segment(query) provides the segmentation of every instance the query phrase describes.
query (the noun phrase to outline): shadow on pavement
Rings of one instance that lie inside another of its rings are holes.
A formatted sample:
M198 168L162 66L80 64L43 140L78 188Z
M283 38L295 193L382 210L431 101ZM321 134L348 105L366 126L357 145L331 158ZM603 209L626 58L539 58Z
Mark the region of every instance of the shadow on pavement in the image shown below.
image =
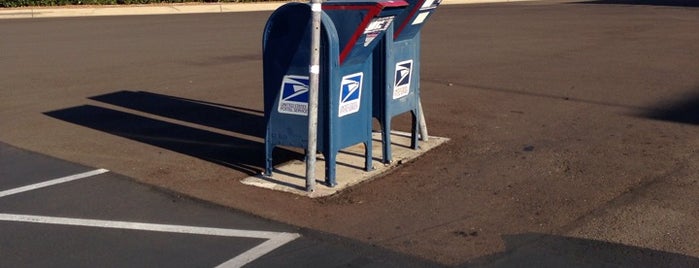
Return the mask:
M635 5L641 5L664 6L691 7L699 7L699 1L695 0L595 0L593 1L586 1L578 2L576 3L593 4L612 4Z
M651 112L640 115L643 117L659 120L675 122L679 123L699 125L699 93L694 94L696 95L685 98L670 105L661 106L651 110ZM699 92L698 88L695 92Z
M262 143L221 134L119 111L91 105L78 106L44 113L48 116L61 120L137 141L198 158L238 170L249 175L259 174L263 170L264 162L264 147ZM158 112L169 115L174 118L196 120L200 123L225 122L227 118L220 118L213 121L206 121L216 113L214 108L202 107L188 107L200 113L201 118L190 118L190 115L182 115L192 112L185 110L172 110L153 108L151 112ZM278 149L275 153L275 160L283 162L293 159L301 159L302 155L288 150ZM143 100L133 99L134 103L140 103L147 112L146 104ZM237 132L235 128L228 130Z
M673 253L602 241L542 234L532 233L512 235L502 236L507 248L505 252L485 257L463 267L565 267L569 268L582 267L598 268L603 267L626 267L630 268L655 267L699 267L699 258Z
M120 91L88 98L90 99L147 113L206 126L261 138L264 138L264 132L265 128L264 119L261 111L255 111L247 109L193 100L142 91ZM259 113L254 114L249 112Z

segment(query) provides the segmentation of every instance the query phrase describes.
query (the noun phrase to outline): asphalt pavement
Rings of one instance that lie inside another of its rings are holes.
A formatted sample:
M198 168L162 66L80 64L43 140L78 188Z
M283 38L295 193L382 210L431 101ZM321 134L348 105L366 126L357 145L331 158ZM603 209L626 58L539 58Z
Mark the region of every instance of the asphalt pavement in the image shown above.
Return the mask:
M438 266L431 263L334 236L297 228L264 219L151 187L105 169L96 169L22 150L0 142L0 234L3 238L0 244L0 266L9 267L239 267L244 265L248 267L349 267L353 266L374 267L415 267Z
M0 26L0 140L19 151L20 161L0 170L21 175L2 175L2 191L104 168L110 172L0 198L3 223L2 253L10 266L30 259L29 253L16 251L13 242L57 259L80 252L82 242L96 251L74 259L90 262L112 248L86 238L101 237L110 244L158 251L165 245L203 245L180 248L184 251L222 247L193 260L206 265L219 265L269 238L207 237L50 224L64 221L119 226L125 222L185 226L194 233L198 227L295 233L302 235L252 263L266 264L266 257L281 256L296 244L314 254L313 245L336 247L349 265L367 262L359 256L372 256L369 261L434 265L514 267L523 264L540 267L619 267L660 266L699 267L699 181L699 120L697 108L699 58L698 9L685 1L557 1L441 6L424 28L422 43L422 99L431 134L451 138L451 142L384 176L328 198L313 200L243 185L241 179L260 172L263 165L261 35L270 11L206 14L1 20ZM274 161L303 158L297 150L280 150ZM58 255L45 245L43 240L67 247ZM236 211L283 223L239 218ZM150 245L135 245L129 235L145 236ZM395 128L402 130L410 124L404 117L395 119ZM180 257L176 248L165 259ZM307 260L303 253L291 259ZM1 161L15 161L2 155Z
M273 1L269 2L233 3L185 3L163 4L137 5L109 5L101 6L97 5L77 6L70 6L54 7L50 6L7 8L0 8L0 19L31 19L42 18L75 17L112 16L151 15L201 14L204 13L219 13L240 12L263 11L270 11L274 10L288 1ZM443 4L463 4L486 3L512 2L529 1L532 0L444 0Z

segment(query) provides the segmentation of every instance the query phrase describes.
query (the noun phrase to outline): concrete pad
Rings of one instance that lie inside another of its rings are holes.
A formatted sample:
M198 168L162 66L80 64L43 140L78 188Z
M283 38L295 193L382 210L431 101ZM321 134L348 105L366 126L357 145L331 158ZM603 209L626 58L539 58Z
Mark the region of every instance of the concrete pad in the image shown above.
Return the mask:
M30 9L0 9L0 19L16 19L33 18L33 11Z
M66 17L110 16L139 15L156 15L179 14L215 13L222 13L222 6L217 4L182 5L172 4L174 5L121 6L107 6L62 8L55 8L37 9L33 10L35 18ZM249 5L240 5L244 7Z
M139 5L115 5L93 6L71 6L49 7L31 7L9 8L0 8L0 19L27 18L44 18L67 17L113 16L138 15L156 15L179 14L215 13L234 12L265 11L274 10L287 2L258 2L254 3L237 3L193 4L189 3L183 4Z
M272 11L287 3L288 2L255 2L251 3L220 3L221 12L241 12L262 11Z
M327 196L334 194L357 184L374 179L387 172L398 167L403 164L413 160L429 151L447 142L449 138L437 137L429 137L428 141L419 141L418 149L414 150L410 148L410 133L393 131L391 136L393 161L389 164L381 164L382 154L382 145L380 133L373 133L373 170L368 172L364 170L364 144L359 144L346 148L337 155L336 176L337 185L329 188L324 182L325 162L323 156L319 154L315 170L317 181L315 191L310 193L305 190L305 178L306 166L303 161L295 160L280 165L274 168L272 177L263 176L262 174L246 178L240 181L244 184L279 191L287 192L312 198Z

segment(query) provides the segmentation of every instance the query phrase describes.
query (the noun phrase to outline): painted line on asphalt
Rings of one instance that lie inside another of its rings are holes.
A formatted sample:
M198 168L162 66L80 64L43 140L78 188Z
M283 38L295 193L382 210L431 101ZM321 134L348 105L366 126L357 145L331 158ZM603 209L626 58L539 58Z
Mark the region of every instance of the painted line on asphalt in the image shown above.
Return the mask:
M0 221L76 226L85 227L120 229L143 231L161 232L200 235L266 239L268 240L217 266L219 268L240 267L255 260L272 251L300 237L297 233L245 230L190 226L161 224L134 222L58 217L0 213ZM20 187L0 192L0 198L68 182L103 174L110 171L106 169L98 169L90 171L59 178L43 182Z
M0 221L61 225L103 228L174 233L200 235L252 238L268 239L268 240L217 266L221 268L234 267L240 267L300 237L300 235L296 233L245 230L190 226L146 223L137 222L115 221L88 219L55 217L45 216L13 214L8 214L0 213Z
M0 198L20 193L38 189L55 185L62 183L68 182L93 176L109 172L109 170L105 169L99 169L91 171L55 179L43 182L25 186L8 190L2 191L0 193Z
M217 266L219 268L240 267L255 260L272 251L300 237L300 234L294 233L277 233L277 236L268 240L257 246Z

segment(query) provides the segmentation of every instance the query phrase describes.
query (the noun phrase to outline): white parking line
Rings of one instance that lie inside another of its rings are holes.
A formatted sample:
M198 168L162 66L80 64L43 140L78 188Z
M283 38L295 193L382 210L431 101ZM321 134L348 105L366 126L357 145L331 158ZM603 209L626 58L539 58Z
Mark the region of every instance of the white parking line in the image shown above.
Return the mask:
M240 267L259 258L264 255L298 238L300 235L296 233L277 233L276 237L272 238L261 244L217 266L216 268Z
M43 216L0 213L0 221L19 222L89 227L119 229L187 234L251 238L268 239L268 240L229 260L217 266L222 268L233 267L240 267L272 251L281 246L294 240L300 236L300 234L281 232L258 231L188 226L146 223L136 222L114 221L87 219L55 217Z
M99 169L91 171L82 173L64 177L55 179L48 181L25 186L4 191L0 192L0 198L11 195L24 192L55 185L58 184L72 181L93 176L105 173L110 171L104 169Z
M301 236L296 233L245 230L203 227L134 222L71 218L44 216L0 213L0 221L76 226L102 228L120 229L200 235L267 239L268 240L221 264L216 268L223 268L240 267L251 262ZM82 173L3 191L0 191L0 198L37 189L51 186L97 175L110 172L104 168L91 171Z

